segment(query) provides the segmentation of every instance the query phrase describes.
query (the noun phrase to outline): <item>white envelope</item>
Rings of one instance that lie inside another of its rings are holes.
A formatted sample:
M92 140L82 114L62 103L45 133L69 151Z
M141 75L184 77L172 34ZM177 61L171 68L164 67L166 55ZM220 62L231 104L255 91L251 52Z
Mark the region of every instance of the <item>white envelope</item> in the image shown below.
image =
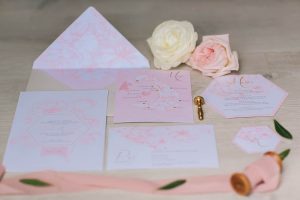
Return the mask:
M29 90L61 90L70 89L74 90L95 89L109 89L113 86L118 74L120 70L129 69L150 69L148 60L120 33L93 7L89 7L86 11L79 16L39 57L33 62L33 70L27 88ZM112 114L109 104L108 115ZM110 99L112 92L110 91Z

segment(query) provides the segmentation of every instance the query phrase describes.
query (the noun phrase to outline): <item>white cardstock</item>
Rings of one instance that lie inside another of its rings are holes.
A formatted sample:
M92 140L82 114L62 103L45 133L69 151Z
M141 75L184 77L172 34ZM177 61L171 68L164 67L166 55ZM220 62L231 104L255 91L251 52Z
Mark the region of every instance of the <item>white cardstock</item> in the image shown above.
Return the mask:
M103 164L104 144L105 136L107 97L108 93L106 90L90 91L34 92L22 92L20 96L5 154L4 161L4 165L8 171L23 172L45 170L73 171L82 170L103 170Z
M110 170L123 169L168 168L196 168L200 167L207 168L218 168L218 159L214 131L213 126L209 125L181 125L179 126L144 127L132 127L110 128L109 133L109 139L107 159L107 169Z

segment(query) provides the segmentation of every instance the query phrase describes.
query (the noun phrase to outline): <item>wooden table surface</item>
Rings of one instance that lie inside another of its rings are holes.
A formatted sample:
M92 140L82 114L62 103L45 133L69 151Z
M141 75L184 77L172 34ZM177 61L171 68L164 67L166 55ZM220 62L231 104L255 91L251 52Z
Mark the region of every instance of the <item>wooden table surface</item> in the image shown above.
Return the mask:
M168 19L185 20L191 21L199 35L230 33L232 50L237 50L239 54L240 73L260 73L281 87L290 94L275 117L279 121L290 130L294 137L293 141L283 140L277 148L278 151L291 147L291 154L284 162L284 169L279 189L270 193L252 195L248 199L300 199L298 188L300 181L300 161L298 161L300 153L300 130L299 126L300 118L300 89L300 28L299 24L300 14L300 1L296 0L292 1L270 0L261 1L257 0L247 1L231 0L227 1L217 0L166 0L162 1L132 0L91 1L69 0L36 0L26 1L2 0L0 4L0 143L0 160L2 160L18 99L19 92L25 90L34 60L67 26L89 6L93 6L98 10L153 63L153 58L145 41L151 34L156 25ZM215 128L220 165L220 169L196 169L186 170L182 169L166 170L132 170L109 173L121 176L143 177L152 179L172 177L228 173L242 170L244 166L259 157L259 154L246 154L232 143L233 138L241 126L267 125L273 128L272 117L264 117L233 119L225 119L209 108L205 107L206 117L202 124L213 124ZM69 194L58 194L42 196L1 196L0 199L121 199L191 199L244 199L236 194L209 194L180 197L181 196L156 196L108 190ZM192 83L193 95L199 94L209 83L212 79L202 76L200 72L192 71ZM188 69L185 65L177 69ZM108 125L113 126L109 117Z

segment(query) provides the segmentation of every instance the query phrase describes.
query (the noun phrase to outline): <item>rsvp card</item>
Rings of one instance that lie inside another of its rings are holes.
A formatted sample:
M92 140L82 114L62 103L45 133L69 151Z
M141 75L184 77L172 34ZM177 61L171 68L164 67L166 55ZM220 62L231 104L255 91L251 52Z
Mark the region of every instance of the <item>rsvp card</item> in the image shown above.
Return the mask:
M233 142L243 150L248 153L263 153L269 151L274 151L276 147L280 142L280 138L277 133L273 133L275 132L267 126L256 126L254 127L242 127L239 131L234 138Z
M191 92L190 71L172 71L144 70L128 70L122 72L118 81L115 100L114 122L189 122L193 122L193 108Z
M160 168L191 168L195 167L212 168L218 168L218 159L214 131L211 125L183 125L179 126L146 127L130 127L110 128L109 133L107 161L107 170L126 169Z
M63 171L90 170L102 170L103 166L104 142L105 138L106 116L107 98L108 92L104 90L100 91L68 91L58 92L54 91L36 92L21 92L7 147L4 159L4 164L8 171L23 172L44 170L49 169Z
M244 117L269 116L274 116L288 94L286 92L276 85L262 76L263 75L230 75L219 77L213 80L207 88L202 95L205 99L206 103L218 112L227 118Z

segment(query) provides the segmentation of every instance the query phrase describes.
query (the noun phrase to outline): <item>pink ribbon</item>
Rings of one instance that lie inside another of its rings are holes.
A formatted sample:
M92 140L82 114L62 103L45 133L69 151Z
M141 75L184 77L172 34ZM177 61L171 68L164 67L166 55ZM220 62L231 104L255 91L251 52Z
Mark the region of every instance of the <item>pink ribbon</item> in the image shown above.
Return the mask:
M155 181L132 178L125 178L101 175L93 175L74 173L50 171L45 171L30 173L10 178L3 178L6 169L0 165L0 195L32 195L56 193L62 193L77 192L101 189L115 189L136 192L154 194L187 195L206 193L229 192L233 192L230 182L231 175L199 176L186 178L186 183L169 190L159 190L160 187L174 181L174 179L154 180ZM252 188L252 192L261 192L272 191L278 187L280 178L280 169L275 159L269 156L263 156L263 157L247 166L244 173L248 178L251 183ZM37 179L50 184L50 186L40 187L28 185L21 183L19 179Z

